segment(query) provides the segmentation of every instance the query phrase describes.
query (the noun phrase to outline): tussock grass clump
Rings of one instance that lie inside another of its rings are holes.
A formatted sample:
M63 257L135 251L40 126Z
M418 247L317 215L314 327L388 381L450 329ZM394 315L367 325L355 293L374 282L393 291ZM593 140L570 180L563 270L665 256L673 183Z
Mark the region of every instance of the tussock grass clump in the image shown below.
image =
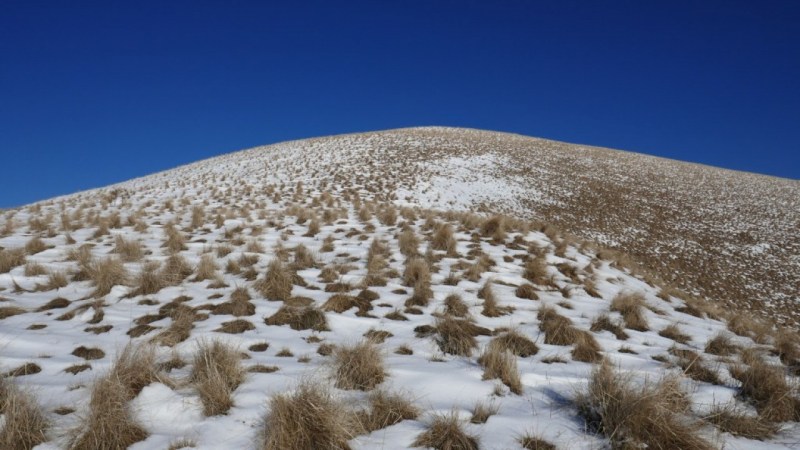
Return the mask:
M33 395L18 388L4 379L0 379L0 412L4 418L3 425L0 429L0 448L12 450L27 450L47 441L47 430L50 424Z
M649 326L643 312L644 304L644 297L639 293L619 293L612 301L610 307L611 311L619 312L622 316L627 328L639 331L649 331Z
M245 380L246 372L241 364L241 358L237 349L220 341L206 341L200 343L196 354L193 360L193 366L190 379L195 384L204 407L204 415L212 416L226 413L233 405L232 392Z
M407 257L413 257L419 254L418 248L420 243L415 232L411 227L407 227L399 234L398 241L399 248L402 254Z
M0 375L0 377L15 377L31 375L36 374L41 372L41 367L37 364L33 362L29 362L8 371Z
M263 278L258 279L254 286L257 291L269 300L285 300L291 297L293 275L289 269L283 263L279 258L275 258L269 264L266 272Z
M373 431L391 426L406 420L413 420L417 418L419 414L419 410L406 396L381 390L374 390L369 397L370 410L358 413L359 421L365 432L369 433Z
M675 324L670 324L670 325L661 330L658 334L663 337L670 339L682 344L686 344L691 341L691 336L688 335L682 332L679 327Z
M73 350L72 355L88 360L94 360L101 359L105 356L105 352L101 349L95 347L91 348L83 346L80 346Z
M312 306L307 306L295 307L283 305L276 313L265 320L266 325L288 325L295 330L304 330L311 329L317 331L327 331L329 330L325 313L321 310Z
M335 384L337 388L349 390L370 390L383 382L386 376L383 359L380 349L368 339L352 346L339 346L334 351L333 365Z
M40 264L35 262L28 262L25 266L24 271L24 275L28 277L33 277L42 275L46 275L48 272L46 268Z
M528 357L537 354L539 350L535 343L527 337L515 330L509 330L491 340L489 345L503 351L508 351L517 356L522 357Z
M242 319L238 319L231 321L223 322L220 327L213 331L226 333L231 334L240 334L255 329L255 326L250 322L246 320Z
M8 273L14 268L25 264L26 260L26 253L24 249L0 249L0 273Z
M757 415L751 415L732 405L726 406L715 406L705 420L714 425L721 431L749 439L764 440L773 436L779 431L779 427L775 424L768 421Z
M95 287L92 297L101 297L109 293L114 286L127 284L128 280L128 272L120 259L115 257L108 257L92 264L90 274Z
M246 287L237 287L231 295L230 301L215 305L211 311L211 313L217 315L228 314L236 317L251 316L255 314L255 305L249 302L250 298L249 292Z
M604 435L610 439L613 448L622 448L683 449L712 450L712 446L698 435L698 425L687 421L684 417L690 406L690 401L676 379L666 378L656 383L646 383L640 387L635 386L629 377L614 371L609 364L602 364L593 371L587 390L576 397L576 404L580 415L585 419L588 429Z
M516 288L515 295L519 298L531 300L539 300L538 293L537 295L536 289L533 285L528 283L524 283Z
M63 272L55 271L48 274L48 280L45 285L40 287L41 290L55 290L60 289L66 287L69 283L66 275Z
M488 345L478 359L478 363L484 368L483 380L495 379L499 379L514 393L518 395L522 395L522 386L518 369L517 368L516 357L512 353L497 346Z
M485 221L481 226L480 230L482 235L491 239L496 242L504 242L507 236L505 219L503 216L495 215Z
M355 315L364 316L372 309L371 303L365 299L354 296L342 294L335 294L328 299L320 308L324 311L333 311L339 313L346 311L357 306L358 311Z
M525 263L523 270L523 277L533 283L539 285L550 285L551 281L546 261L544 257L532 255L531 254Z
M463 424L457 413L455 411L445 414L437 414L433 416L428 426L428 429L419 435L411 445L415 447L420 447L433 448L439 450L478 450L479 446L476 437L469 435L463 428Z
M590 327L590 331L594 332L607 331L611 332L618 340L626 340L630 337L624 330L622 326L615 322L606 314L602 314L593 320Z
M300 384L290 393L273 396L269 402L269 410L263 421L263 429L260 437L259 448L264 450L349 449L348 441L357 435L361 428L349 410L323 384L307 381Z
M403 280L405 285L411 287L415 286L420 283L430 283L431 279L430 268L427 261L423 258L419 257L409 259L406 263L403 275Z
M162 287L179 285L184 280L194 272L194 270L188 262L181 255L175 254L167 258L161 270Z
M786 365L792 370L796 372L800 369L800 341L800 337L795 333L790 332L786 330L781 330L774 336L773 353L779 357L782 363Z
M459 295L455 294L451 294L446 297L444 301L445 309L445 314L450 315L457 317L466 317L469 313L469 308Z
M94 384L89 405L90 410L82 420L80 426L74 430L68 449L73 450L122 449L143 440L148 436L145 429L137 423L127 403L137 396L144 387L155 381L170 383L156 371L155 353L150 346L134 346L128 345L120 354L111 370Z
M741 383L741 394L753 404L761 417L766 420L773 422L800 421L800 400L795 395L795 391L787 381L784 368L780 366L768 364L760 355L751 355L746 360L747 366L735 366L730 369L731 375Z
M28 311L20 307L14 306L5 306L0 308L0 320L6 319L6 318L25 313Z
M750 338L755 342L761 344L766 344L773 333L772 325L766 321L742 314L736 314L728 319L727 326L729 330L737 335Z
M52 247L48 246L41 238L37 236L30 239L25 245L25 250L28 255L33 255L42 252Z
M507 306L499 306L492 288L492 281L488 280L478 292L478 298L482 298L484 300L482 314L488 317L497 317L509 314L514 308Z
M167 249L170 253L176 254L187 249L185 236L172 224L169 224L163 228L166 238L162 246L162 247Z
M184 305L179 305L168 311L172 321L169 327L153 338L153 341L161 345L172 347L184 341L190 337L193 324L197 317L194 311Z
M446 251L447 256L454 257L457 255L456 246L457 248L457 242L454 236L454 232L453 227L449 224L439 224L430 241L432 250Z
M196 275L193 281L213 280L218 277L217 272L217 267L213 256L209 254L204 254L201 258L196 270Z
M437 320L434 332L437 332L436 342L440 349L444 353L468 357L472 355L472 351L477 347L477 342L475 336L482 334L490 334L489 330L483 329L469 321L464 319L458 319L450 316L446 316Z
M540 321L539 327L545 334L544 344L559 345L565 346L575 344L579 338L581 332L573 326L572 322L566 317L559 315L553 307L545 306L538 310L537 316Z
M557 450L557 447L551 443L540 437L528 434L525 434L518 439L519 444L526 450Z
M44 305L37 309L37 311L46 311L56 309L60 309L68 307L72 303L65 298L57 297Z
M700 355L692 350L673 347L668 351L678 358L678 364L687 376L697 381L705 382L713 384L722 384L719 378L717 371L706 366L705 362Z
M571 353L573 360L590 363L597 363L602 361L602 355L600 352L602 349L592 334L583 330L580 330L577 336L574 347Z
M122 260L126 262L132 262L141 260L145 254L142 244L137 240L127 240L121 235L116 235L115 240L115 244L113 252L119 255Z
M142 266L141 270L137 275L134 282L135 288L126 297L132 297L140 295L149 295L158 292L165 284L164 280L159 272L160 264L154 261L147 261Z
M498 405L494 403L490 403L479 401L473 407L472 412L472 416L470 422L474 424L481 424L486 423L489 417L496 414L499 410Z
M713 355L724 356L729 356L734 354L740 349L737 345L733 343L731 337L723 333L719 333L708 341L705 347L705 352Z

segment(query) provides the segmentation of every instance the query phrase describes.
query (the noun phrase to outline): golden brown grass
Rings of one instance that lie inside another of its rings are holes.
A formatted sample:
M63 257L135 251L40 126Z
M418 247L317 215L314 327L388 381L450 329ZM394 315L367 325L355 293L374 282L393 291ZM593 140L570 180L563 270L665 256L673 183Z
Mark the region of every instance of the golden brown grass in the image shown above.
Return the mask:
M473 407L472 412L472 416L470 422L474 424L481 424L486 423L489 417L496 414L499 410L498 405L494 403L490 403L479 401Z
M126 262L132 262L141 260L145 254L143 246L138 240L127 240L121 235L116 235L115 240L115 244L113 252L119 255L122 260Z
M193 365L190 379L195 385L201 398L206 416L212 416L226 413L233 405L232 393L245 379L246 373L241 364L241 358L237 349L225 343L216 340L200 342L193 361Z
M40 276L41 275L46 275L48 272L46 268L40 264L35 262L28 262L25 266L24 271L24 275L28 277Z
M688 344L691 340L691 336L686 334L679 328L677 324L671 324L659 331L658 335L675 341L682 344Z
M275 395L269 400L269 410L263 421L263 427L260 437L259 448L263 450L349 449L348 441L357 435L361 428L353 414L323 384L306 381L301 383L290 393Z
M491 286L493 282L489 279L478 292L478 298L484 299L482 314L487 317L497 317L506 315L513 311L513 307L504 306L500 306L497 301L493 290Z
M415 257L407 260L403 274L403 281L406 286L412 287L420 283L430 283L431 278L430 273L430 268L427 261L423 258L419 257Z
M477 346L477 342L475 338L475 325L470 321L463 319L458 319L450 316L446 316L437 320L435 330L437 334L436 342L442 352L450 354L469 357Z
M248 321L244 319L238 319L230 321L224 322L219 327L213 331L218 332L232 334L240 334L255 329L255 325Z
M412 228L408 227L403 230L400 234L398 238L398 242L401 253L407 257L413 257L419 254L418 248L420 243L418 238L416 234Z
M164 231L166 238L162 246L167 249L170 253L176 254L187 249L185 236L172 224L169 224L164 227Z
M719 333L708 341L705 347L705 352L713 355L724 356L729 356L735 354L740 348L734 343L729 335L723 333Z
M786 379L785 369L781 366L768 364L759 354L743 355L746 365L738 365L730 368L731 375L741 383L741 394L753 404L761 417L766 420L773 422L796 421L800 420L800 400L796 396L796 392Z
M209 254L201 255L201 258L196 270L196 275L192 281L214 280L218 277L217 271L217 267L213 256Z
M445 309L445 314L450 315L457 317L466 317L469 313L469 309L462 299L458 294L451 294L446 297L444 301Z
M528 255L530 256L525 263L523 270L523 277L533 283L539 285L550 285L551 281L546 261L543 257L532 255Z
M415 447L420 447L433 448L439 450L479 450L478 442L476 437L470 435L464 431L462 422L456 411L445 414L437 414L432 417L428 425L428 429L419 435L411 445Z
M496 379L500 379L514 394L521 395L523 391L521 381L514 354L497 346L488 345L478 359L478 363L484 368L483 380Z
M25 313L28 311L20 307L14 306L4 306L0 308L0 320L6 319L6 318Z
M265 320L266 325L288 325L295 330L306 330L311 329L317 331L327 331L329 330L325 313L321 310L313 306L305 306L295 307L283 305L276 313Z
M388 392L384 390L376 390L370 393L368 401L370 406L369 411L361 411L358 415L359 421L365 432L367 433L399 423L405 420L413 420L417 418L419 414L419 409L404 395Z
M539 327L545 334L544 344L559 345L565 346L575 344L579 338L580 330L576 329L568 318L558 314L555 309L549 306L544 306L538 310L537 316L540 321Z
M536 289L533 285L528 283L524 283L516 288L515 295L519 298L531 300L539 300L538 293L537 295Z
M529 435L531 434L525 434L518 439L519 444L526 450L557 450L557 447L539 436Z
M619 312L622 316L627 328L639 331L649 331L649 326L643 312L644 304L644 297L638 293L618 293L612 301L610 307L611 311Z
M279 258L275 258L269 264L266 272L263 278L258 279L253 287L268 300L286 300L291 296L293 275L289 269Z
M34 397L31 393L21 390L4 379L0 379L0 414L4 416L3 425L0 429L0 448L11 450L28 450L42 443L47 441L47 431L50 424Z
M193 324L197 317L194 311L184 305L179 305L168 311L172 321L169 327L154 337L153 342L166 346L172 347L184 341L190 337Z
M41 238L37 236L30 239L25 245L25 250L28 255L33 255L42 252L52 247L48 246Z
M0 249L0 273L8 273L14 268L26 263L26 253L24 249Z
M539 350L535 343L526 336L515 330L509 330L492 339L489 345L502 351L508 351L517 356L522 357L528 357L537 354Z
M615 335L616 338L620 340L627 340L629 337L622 326L615 322L606 314L602 314L594 319L591 324L590 329L593 332L608 331Z
M89 268L89 275L96 289L92 293L92 297L102 297L109 293L114 286L119 285L127 285L129 278L128 273L121 260L115 257L107 257L103 259L92 263Z
M573 360L590 363L597 363L603 360L602 355L600 352L602 349L592 334L584 330L580 330L571 353Z
M457 242L454 236L454 231L452 225L448 224L438 224L431 240L431 248L435 250L445 251L448 256L453 257L457 256L456 246Z
M779 431L779 427L775 424L768 421L757 415L751 415L733 405L726 406L715 406L709 414L704 419L714 425L721 431L749 439L764 440L771 438Z
M385 368L380 348L367 339L354 345L348 346L339 346L334 350L332 362L336 388L350 390L371 390L384 381L387 374Z
M83 417L80 426L74 430L68 448L74 450L122 449L147 438L147 431L136 422L128 404L143 388L154 381L170 382L156 371L155 353L150 346L134 346L128 345L120 354L111 370L103 377L96 381L93 387L87 415Z
M602 364L593 371L587 390L576 397L576 404L579 414L585 419L587 428L592 431L605 435L611 442L613 448L637 448L644 447L663 450L676 449L709 450L714 448L698 434L698 425L687 421L684 416L689 410L690 402L685 392L681 390L678 380L667 377L656 383L647 382L641 387L635 386L629 377L614 371L609 364Z
M339 313L341 313L355 307L358 308L357 316L364 316L368 314L368 311L372 309L372 306L370 302L364 299L354 296L342 294L334 294L322 305L321 309L324 311L333 311Z

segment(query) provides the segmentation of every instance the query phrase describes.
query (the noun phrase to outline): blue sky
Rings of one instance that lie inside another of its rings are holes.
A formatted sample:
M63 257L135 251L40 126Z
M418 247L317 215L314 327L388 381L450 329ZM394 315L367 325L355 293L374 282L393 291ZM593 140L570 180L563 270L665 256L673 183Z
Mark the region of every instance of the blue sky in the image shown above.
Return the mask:
M61 2L4 0L0 8L0 208L121 181L237 149L296 138L420 125L446 125L490 129L628 150L785 177L800 179L800 1L459 1L279 2L211 1Z

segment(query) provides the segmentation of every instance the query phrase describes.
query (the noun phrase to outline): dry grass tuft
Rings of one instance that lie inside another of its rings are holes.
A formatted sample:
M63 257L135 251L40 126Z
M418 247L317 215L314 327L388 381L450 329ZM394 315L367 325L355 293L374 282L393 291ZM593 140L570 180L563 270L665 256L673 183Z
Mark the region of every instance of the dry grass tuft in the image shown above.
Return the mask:
M519 298L533 300L540 300L537 294L536 289L533 285L528 283L524 283L518 287L515 291L515 295Z
M484 300L482 314L487 317L497 317L506 315L513 311L513 307L503 306L499 306L491 286L492 280L488 280L478 292L478 298L482 298Z
M612 301L610 307L611 311L615 311L620 312L627 328L639 331L649 331L649 326L643 312L644 305L644 297L638 293L619 293Z
M96 348L90 348L83 346L79 346L70 354L88 360L94 360L101 359L105 357L105 353L102 349Z
M603 358L600 352L602 349L592 334L583 330L580 330L573 349L571 353L573 360L590 363L599 363Z
M25 245L25 250L28 255L33 255L42 252L52 247L48 246L41 238L37 236L30 239Z
M542 257L531 255L530 256L525 263L523 270L523 277L533 283L539 285L548 285L552 284L547 265L546 260Z
M763 419L762 417L748 414L732 405L723 407L717 405L704 419L714 425L721 431L749 439L761 440L765 440L773 436L779 431L779 427L775 424Z
M127 240L121 235L116 235L115 240L115 244L113 252L117 254L126 262L132 262L141 260L145 254L142 244L137 240Z
M272 316L264 320L267 325L288 325L295 330L306 330L311 329L315 331L329 331L326 317L324 311L312 306L307 306L295 307L284 305Z
M22 314L28 312L24 309L16 306L5 306L0 308L0 320L17 315Z
M545 334L544 344L567 346L575 344L578 340L581 332L573 326L571 321L566 317L559 315L553 307L545 306L539 309L537 316L540 321L539 327Z
M364 299L355 296L340 294L335 294L328 299L321 307L323 311L333 311L339 313L346 311L357 306L358 311L355 315L364 316L373 308L370 302Z
M494 338L490 343L490 347L495 347L502 351L508 351L517 356L522 357L528 357L537 354L539 350L535 343L527 337L515 330L510 330Z
M269 300L286 300L291 297L293 275L289 269L283 263L279 258L275 258L269 264L265 275L254 284L254 288L266 298Z
M25 264L26 260L26 253L24 249L0 249L0 274L9 272L14 268Z
M481 234L485 237L489 237L495 242L504 242L507 236L505 219L503 216L495 215L485 221L481 226Z
M608 331L615 335L616 338L620 340L626 340L629 338L628 334L624 331L623 327L611 320L609 316L604 313L593 320L590 327L590 331L595 332Z
M729 356L735 354L739 349L738 345L734 344L731 337L723 333L719 333L708 341L705 347L705 352L713 355L724 356Z
M787 381L784 368L780 366L768 364L760 355L752 355L746 358L748 366L733 366L730 371L732 376L741 382L741 394L753 404L761 417L765 420L775 422L796 421L800 420L800 400L795 395L795 391Z
M89 269L89 275L95 287L95 291L92 294L93 297L102 297L109 293L114 286L127 284L129 277L128 273L121 260L115 257L108 257L98 261L93 262Z
M471 322L467 320L454 318L449 315L437 320L435 330L437 334L436 342L442 352L450 354L469 357L477 346L477 342L475 338L475 325Z
M682 332L679 327L675 324L670 324L670 325L661 330L658 334L663 337L670 339L682 344L688 344L691 340L691 336L688 335Z
M476 437L469 435L464 431L462 422L457 413L454 411L447 414L438 414L433 416L427 430L419 435L411 445L417 447L433 448L439 450L478 450L479 446Z
M533 436L529 434L520 437L518 441L523 448L527 450L557 450L556 446L542 438L537 436Z
M166 346L172 347L184 341L190 337L193 324L197 317L194 311L184 305L179 305L168 311L172 321L169 327L153 338L153 342Z
M231 334L240 334L255 329L255 326L250 322L246 320L242 319L238 319L231 321L223 322L220 327L213 331L226 333Z
M391 426L406 420L413 420L417 418L419 414L419 410L406 396L387 392L383 390L376 390L370 394L369 399L370 407L369 411L362 411L359 415L359 421L365 432L369 433L373 431Z
M686 421L684 415L689 409L690 401L676 379L666 378L655 384L647 383L640 387L635 386L629 378L613 370L609 364L602 364L593 371L587 391L577 396L576 402L579 413L585 420L588 429L602 434L609 438L612 448L620 448L685 449L709 450L714 448L698 435L698 425Z
M151 346L129 346L122 351L111 370L94 384L90 401L88 415L83 418L79 428L75 430L68 448L73 450L122 449L147 438L147 431L136 422L128 404L145 386L155 381L169 382L156 372L155 353Z
M201 258L196 270L196 275L193 281L213 280L218 277L216 264L213 255L205 254Z
M368 339L352 346L339 346L334 350L333 367L336 388L350 390L370 390L385 380L386 374L381 350Z
M49 422L32 394L21 390L4 379L0 379L0 414L4 416L3 425L0 429L0 448L12 450L28 450L48 440L46 434L49 426Z
M413 257L419 254L418 248L420 243L414 230L410 227L405 229L399 234L398 241L399 248L402 254L407 257Z
M521 381L514 354L497 346L488 345L478 359L479 364L484 367L483 379L487 380L496 378L501 380L514 394L521 395L523 391Z
M204 415L212 416L226 413L233 405L232 392L244 381L246 373L241 364L241 357L237 349L220 341L206 341L200 343L193 361L193 366L190 379L195 384L204 407Z
M263 450L350 449L347 442L359 432L361 427L357 423L353 414L322 384L306 381L297 386L292 393L273 396L269 402L269 411L263 420L263 430L260 437L259 448Z
M481 424L486 423L489 417L496 414L499 410L499 406L494 403L487 403L482 401L478 401L473 407L472 412L472 416L470 422L474 424Z
M469 310L468 306L464 302L459 295L455 294L451 294L446 297L444 301L445 309L445 314L450 315L457 317L465 317L469 314Z

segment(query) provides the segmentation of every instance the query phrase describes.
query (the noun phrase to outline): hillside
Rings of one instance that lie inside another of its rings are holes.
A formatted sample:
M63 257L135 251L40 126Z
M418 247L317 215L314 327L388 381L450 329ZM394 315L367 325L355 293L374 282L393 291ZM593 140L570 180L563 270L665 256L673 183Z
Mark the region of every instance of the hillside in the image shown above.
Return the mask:
M357 448L566 448L785 448L800 441L800 397L797 391L800 339L794 331L753 317L750 308L791 322L790 302L797 297L797 204L797 182L719 170L627 153L472 130L428 128L339 136L284 143L237 152L105 188L62 197L6 212L0 220L0 448L84 449ZM737 290L762 295L739 301ZM720 236L740 236L719 249ZM700 267L703 275L685 276Z

